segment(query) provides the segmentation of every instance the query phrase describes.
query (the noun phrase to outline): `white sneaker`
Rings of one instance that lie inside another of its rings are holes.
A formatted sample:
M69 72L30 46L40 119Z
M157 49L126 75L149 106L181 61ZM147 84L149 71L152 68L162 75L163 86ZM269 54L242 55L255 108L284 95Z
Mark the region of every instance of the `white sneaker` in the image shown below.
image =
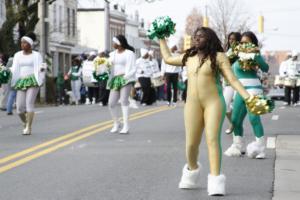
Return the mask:
M96 100L97 99L93 98L92 103L93 105L96 104Z
M229 157L239 157L243 154L245 153L245 149L244 144L243 137L239 136L233 136L233 144L224 152L224 156L225 155Z
M179 188L182 189L193 189L198 188L200 187L199 182L201 166L200 163L196 163L198 164L198 168L195 170L189 170L187 164L184 165L182 172L182 176L179 184Z
M172 105L174 107L178 106L177 105L177 103L173 102Z
M214 176L210 174L208 176L208 183L207 187L208 195L211 196L224 196L225 194L225 187L226 177L222 174L221 174L218 176Z
M85 104L88 105L92 104L91 103L87 97Z
M265 152L262 152L260 153L254 158L258 159L262 159L266 158L266 156Z
M129 105L130 108L137 109L139 108L135 100L133 99L129 99L130 104Z
M118 132L118 131L120 124L119 122L114 122L112 129L110 131L111 133L115 133Z
M227 134L231 134L233 131L233 127L231 125L231 127L225 130L226 135Z
M289 105L286 101L285 103L284 101L283 106L288 106Z
M254 141L249 144L248 143L247 150L247 155L249 158L264 159L266 157L265 152L265 144L264 137L259 137L261 138L256 138L256 141Z

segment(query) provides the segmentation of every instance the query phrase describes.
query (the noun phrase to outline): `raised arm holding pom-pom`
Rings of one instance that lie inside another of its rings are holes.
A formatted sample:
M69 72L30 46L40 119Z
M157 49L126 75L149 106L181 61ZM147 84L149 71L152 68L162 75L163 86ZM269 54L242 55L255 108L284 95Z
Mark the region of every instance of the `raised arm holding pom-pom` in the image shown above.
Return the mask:
M257 111L256 104L264 105L260 98L253 98L244 88L240 82L233 74L228 58L224 55L221 43L216 34L212 29L203 27L197 29L193 36L193 46L183 54L178 56L172 56L164 38L169 37L174 31L175 23L172 22L169 17L159 17L153 23L148 33L150 39L158 38L160 43L161 52L165 63L177 66L187 66L188 81L187 98L184 110L184 114L186 137L186 152L187 164L183 167L182 176L179 185L180 189L191 189L199 187L199 176L201 172L201 166L198 161L199 148L204 128L206 133L206 141L208 146L208 150L210 167L210 173L208 176L208 182L207 189L209 195L216 196L225 195L225 177L221 172L222 150L221 148L220 135L226 110L220 79L220 75L223 75L228 82L240 95L253 110Z
M202 133L205 127L207 144L208 144L210 168L210 173L208 176L208 195L225 195L225 176L221 174L221 162L222 154L220 138L220 134L225 114L225 106L220 79L221 73L226 79L241 95L245 99L250 97L249 93L245 90L239 81L235 77L231 69L231 66L223 51L220 41L213 30L203 27L197 29L194 35L194 46L190 49L186 51L186 53L176 57L172 57L165 40L161 38L160 43L161 52L165 62L172 65L182 66L187 66L188 80L189 81L187 93L187 99L184 113L185 117L186 139L186 149L187 165L184 166L183 172L179 187L183 189L188 189L198 187L199 185L200 164L197 162L198 158L198 151L202 136Z

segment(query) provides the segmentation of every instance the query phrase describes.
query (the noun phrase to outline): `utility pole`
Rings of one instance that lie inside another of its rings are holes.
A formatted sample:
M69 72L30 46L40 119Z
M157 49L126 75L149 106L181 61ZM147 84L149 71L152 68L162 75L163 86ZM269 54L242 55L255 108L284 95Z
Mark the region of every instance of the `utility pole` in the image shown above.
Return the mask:
M41 0L40 3L40 16L39 14L40 22L40 51L44 64L46 61L46 57L48 42L47 31L47 27L46 23L48 23L48 18L47 5L46 0ZM45 82L41 88L40 89L40 99L41 103L46 103L46 79Z
M258 31L260 34L264 32L264 19L263 15L260 15L258 18Z
M105 4L104 8L105 12L105 34L104 38L105 42L104 48L107 52L107 50L110 51L110 45L111 41L110 34L110 1L106 0L104 0Z
M208 8L208 5L205 5L205 15L203 19L203 27L209 27L209 21L207 12Z

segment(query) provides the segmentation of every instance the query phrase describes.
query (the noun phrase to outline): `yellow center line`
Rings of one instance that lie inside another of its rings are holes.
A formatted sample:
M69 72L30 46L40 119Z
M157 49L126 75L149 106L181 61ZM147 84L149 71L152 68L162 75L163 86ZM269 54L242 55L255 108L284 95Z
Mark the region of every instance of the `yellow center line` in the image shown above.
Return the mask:
M112 127L112 124L109 124L99 128L83 134L73 138L57 144L35 153L26 157L20 159L4 166L0 167L0 174L14 168L24 164L30 161L55 151L61 148L73 143L91 136L95 134L110 128ZM166 108L161 108L153 111L134 116L129 120L134 120L142 118L160 112L167 110L171 110L173 108L164 107Z
M114 121L110 120L108 121L106 121L99 124L95 124L78 130L64 135L48 141L35 146L31 147L19 152L10 155L0 159L0 164L3 164L7 162L17 158L25 155L43 148L61 141L75 136L90 130L103 126L110 124ZM130 117L132 117L140 115L144 113L153 112L151 111L159 110L165 107L166 106L162 106L162 107L151 109L147 109L147 110L132 114Z

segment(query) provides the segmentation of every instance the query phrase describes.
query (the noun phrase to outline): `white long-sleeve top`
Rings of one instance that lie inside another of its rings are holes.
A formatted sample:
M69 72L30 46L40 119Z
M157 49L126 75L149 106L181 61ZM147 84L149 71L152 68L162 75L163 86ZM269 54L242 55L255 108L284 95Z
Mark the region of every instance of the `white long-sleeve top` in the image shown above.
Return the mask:
M150 60L150 63L152 67L153 72L152 77L155 78L162 76L161 71L159 67L158 61L157 60L153 58L154 59Z
M287 60L283 61L280 65L279 70L279 75L282 76L286 76L286 69L287 61L289 60Z
M21 53L19 62L20 72L20 78L24 78L30 76L30 75L34 75L34 59L33 54L25 55L26 54L22 54Z
M25 66L26 69L21 69L22 65L24 68L24 63L22 64L24 53L23 51L19 51L14 55L13 62L11 70L12 73L11 86L14 87L16 83L20 78L24 77L24 74L27 73L27 74L32 72L30 68L31 67L33 67L33 73L38 84L40 86L44 83L45 77L45 69L44 71L40 70L45 67L42 64L42 58L40 53L35 51L32 51L32 55L31 53L32 58L28 57L31 61L25 61L28 62L27 65L29 62L34 66Z
M162 58L161 67L161 74L164 75L166 73L180 73L181 71L181 67L170 65L165 63L163 59ZM173 54L171 55L175 55L177 54Z
M126 49L124 52L120 53L116 52L118 51L116 50L110 53L109 60L112 65L111 72L111 78L115 76L122 75L124 75L124 77L127 81L132 82L130 81L135 81L136 65L136 60L135 53L131 51Z
M293 78L297 76L298 74L299 76L300 68L300 63L297 61L293 61L292 59L288 59L290 60L283 61L280 66L279 71L280 76L287 76L291 78Z
M140 58L136 60L136 76L137 78L144 77L149 78L151 77L153 73L153 69L151 63L149 59Z
M154 73L160 72L159 65L157 60L153 58L152 60L149 60L152 67Z

